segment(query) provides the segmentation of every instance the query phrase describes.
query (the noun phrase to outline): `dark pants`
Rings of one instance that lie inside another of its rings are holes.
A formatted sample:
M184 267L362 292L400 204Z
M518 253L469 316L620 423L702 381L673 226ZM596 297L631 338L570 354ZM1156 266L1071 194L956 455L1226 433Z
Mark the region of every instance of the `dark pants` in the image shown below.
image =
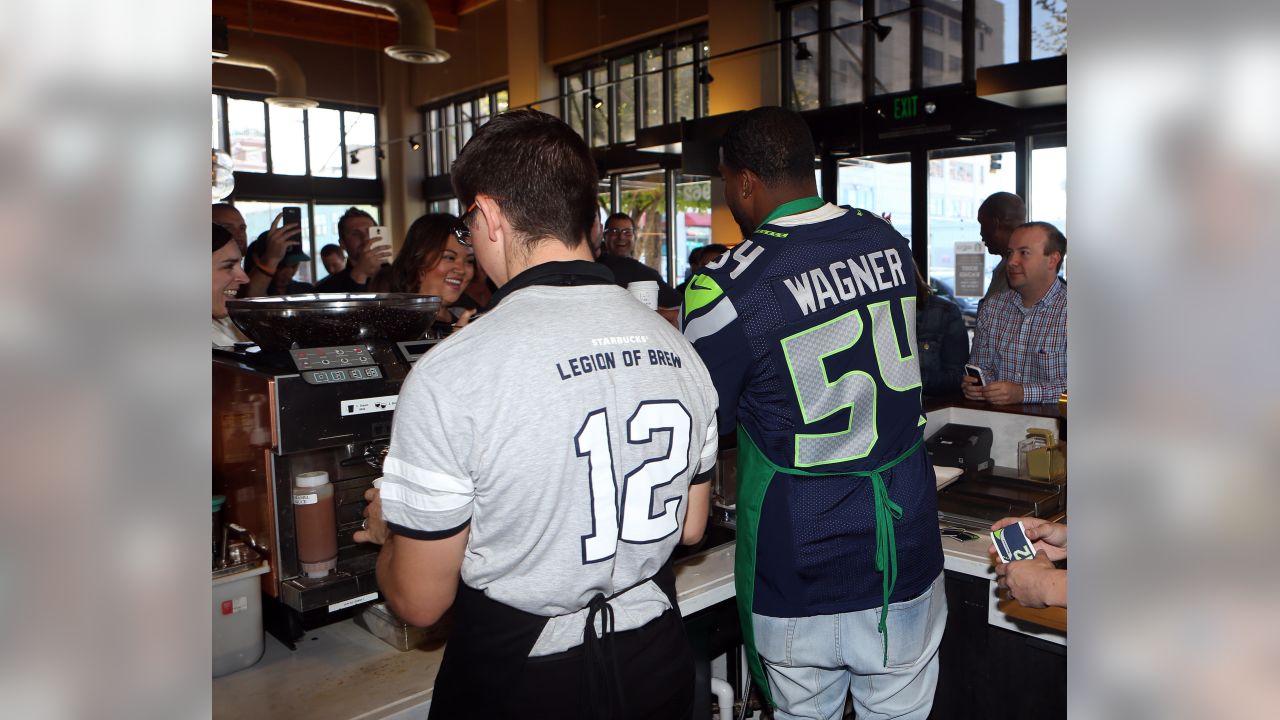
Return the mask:
M600 701L599 663L592 665L590 674L583 646L550 656L534 658L527 657L547 620L488 599L481 592L461 584L454 608L454 622L433 694L430 720L454 720L466 718L543 718L597 720L603 712L592 704ZM694 660L679 611L673 608L641 628L610 634L613 656L616 663L622 717L631 720L691 718L694 692ZM674 579L669 562L653 580L674 600ZM588 677L596 675L596 686L588 687Z
M692 717L694 689L694 660L679 613L668 611L644 627L614 634L614 642L623 688L623 706L627 720L682 720ZM497 717L576 719L589 720L593 717L584 700L586 696L583 650L580 646L569 651L526 661L521 678L513 685L511 694L504 699Z

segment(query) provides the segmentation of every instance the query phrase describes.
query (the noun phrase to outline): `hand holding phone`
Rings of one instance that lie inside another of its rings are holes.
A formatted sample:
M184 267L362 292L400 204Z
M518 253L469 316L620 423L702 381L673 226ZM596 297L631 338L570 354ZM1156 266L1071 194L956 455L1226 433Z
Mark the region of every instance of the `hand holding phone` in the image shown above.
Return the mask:
M383 264L391 263L392 246L387 226L371 226L368 230L369 243L368 246L371 251L383 256L382 259Z
M966 364L964 367L966 376L973 378L978 381L979 386L985 386L987 382L981 368L972 364Z
M287 206L282 209L283 221L284 226L294 225L298 226L298 236L301 232L301 208L296 206Z

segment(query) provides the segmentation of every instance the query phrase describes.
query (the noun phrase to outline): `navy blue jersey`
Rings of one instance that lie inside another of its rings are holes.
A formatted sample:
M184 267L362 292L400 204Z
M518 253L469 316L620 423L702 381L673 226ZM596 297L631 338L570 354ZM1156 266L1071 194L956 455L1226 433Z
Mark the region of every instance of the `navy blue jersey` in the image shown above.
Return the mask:
M690 280L682 314L684 331L707 365L719 394L718 427L725 434L739 424L772 465L824 475L777 474L767 490L759 521L754 611L768 616L793 617L866 609L882 604L882 576L874 570L875 516L871 485L865 478L840 475L879 468L909 449L922 438L921 387L915 336L916 283L908 241L876 214L830 205L770 222ZM896 526L900 573L892 601L910 598L927 587L941 570L934 477L924 449L883 475L891 498L905 509Z

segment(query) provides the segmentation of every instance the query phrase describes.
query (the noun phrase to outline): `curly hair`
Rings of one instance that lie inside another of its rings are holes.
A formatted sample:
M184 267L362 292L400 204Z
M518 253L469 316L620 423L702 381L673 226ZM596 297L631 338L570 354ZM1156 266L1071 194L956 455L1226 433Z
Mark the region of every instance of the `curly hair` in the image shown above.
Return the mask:
M724 164L736 170L752 170L768 187L812 178L815 150L811 133L804 119L797 113L780 107L766 106L747 111L727 130L721 142Z
M381 292L417 293L420 285L421 270L434 266L441 259L450 239L454 237L453 230L460 220L452 214L432 213L419 218L409 227L404 243L393 263L382 268L369 284L369 291Z

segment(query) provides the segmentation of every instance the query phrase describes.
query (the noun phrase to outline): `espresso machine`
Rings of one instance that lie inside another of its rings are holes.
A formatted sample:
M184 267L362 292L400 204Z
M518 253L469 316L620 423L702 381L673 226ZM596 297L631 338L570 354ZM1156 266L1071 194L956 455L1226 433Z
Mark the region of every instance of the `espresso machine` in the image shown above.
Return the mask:
M383 294L323 294L245 299L227 302L232 319L255 343L213 350L213 493L226 496L225 519L248 532L255 547L269 555L270 571L262 576L264 627L289 647L308 630L341 620L380 598L375 576L377 545L355 543L351 537L363 524L364 494L378 476L389 442L398 392L413 362L437 342L422 339L439 308L439 297ZM323 577L307 577L300 564L291 485L300 473L324 470L333 486L338 553L336 569Z

